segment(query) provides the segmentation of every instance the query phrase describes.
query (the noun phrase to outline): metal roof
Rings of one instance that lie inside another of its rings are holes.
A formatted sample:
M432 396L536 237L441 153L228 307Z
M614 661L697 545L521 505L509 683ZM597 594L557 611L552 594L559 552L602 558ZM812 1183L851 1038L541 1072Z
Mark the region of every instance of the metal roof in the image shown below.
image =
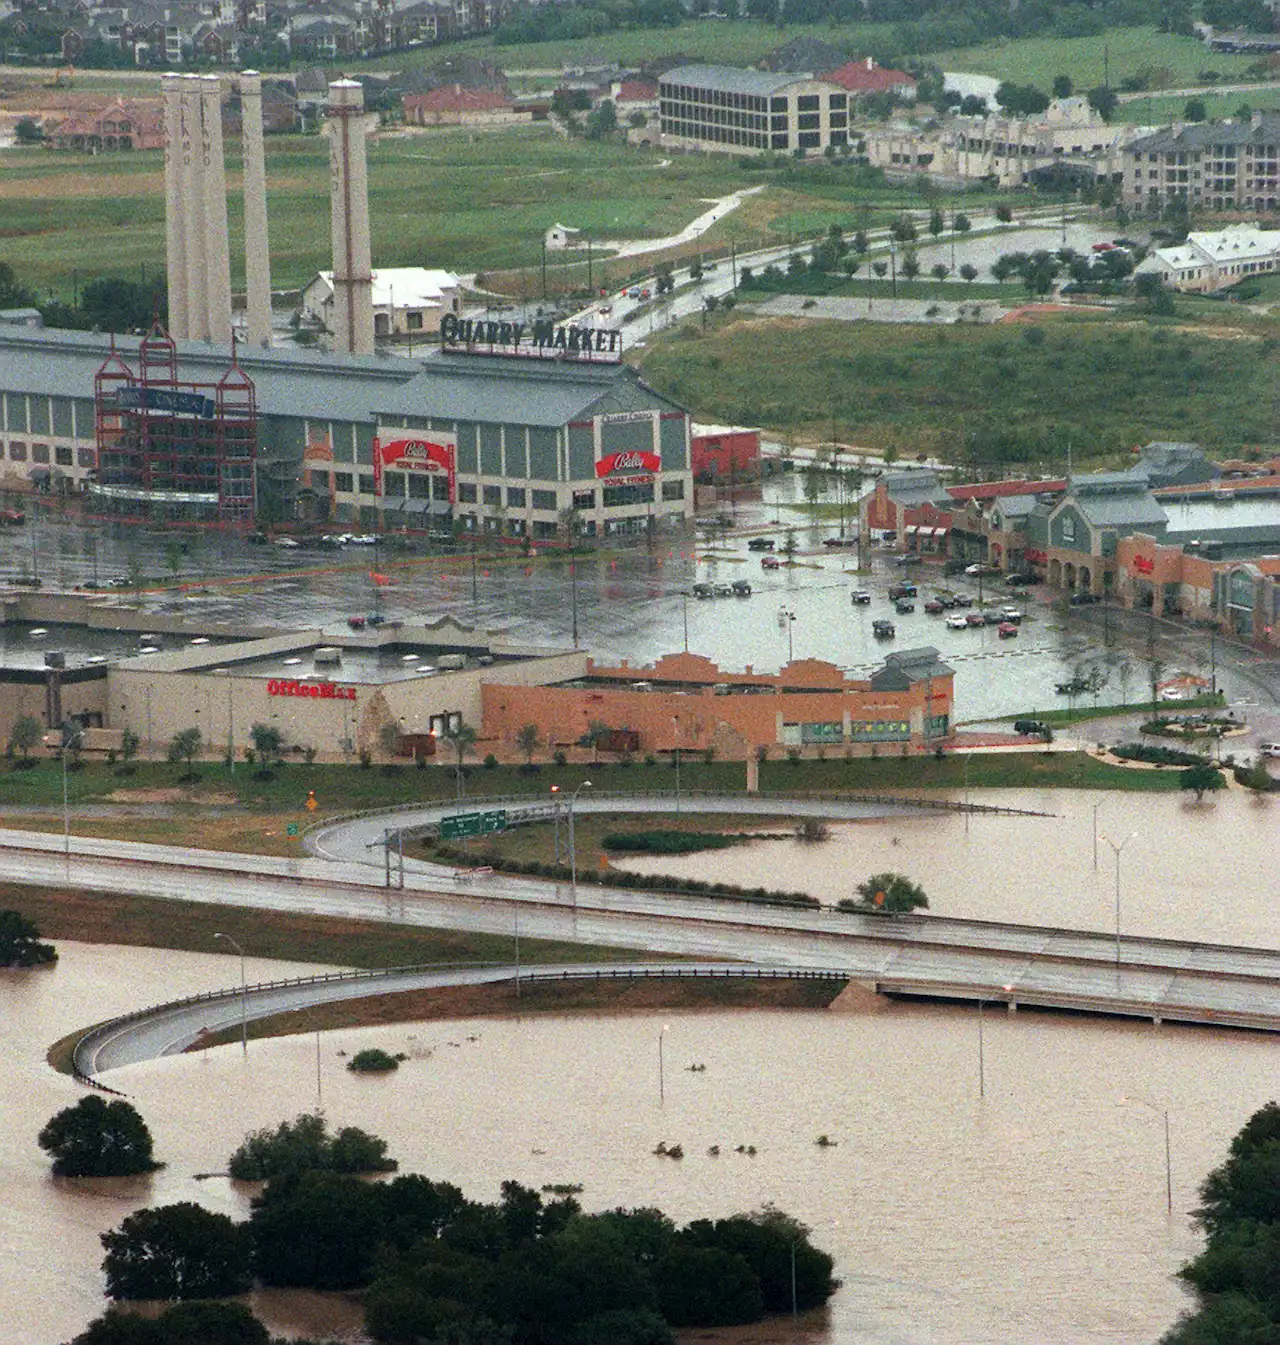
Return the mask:
M633 405L639 402L657 409L678 411L684 409L653 392L628 365L433 353L415 361L392 356L350 357L309 350L239 348L238 365L254 382L260 415L373 424L380 416L427 417L555 427L592 415L592 406L625 390ZM111 341L106 335L54 329L0 328L0 389L44 395L93 399L95 374L110 353ZM215 383L228 368L228 348L200 342L178 342L179 376L185 381ZM115 338L116 352L137 372L139 337Z
M727 93L769 97L799 82L813 82L814 78L811 74L792 72L772 72L724 66L691 65L672 69L660 78L660 87L675 84Z

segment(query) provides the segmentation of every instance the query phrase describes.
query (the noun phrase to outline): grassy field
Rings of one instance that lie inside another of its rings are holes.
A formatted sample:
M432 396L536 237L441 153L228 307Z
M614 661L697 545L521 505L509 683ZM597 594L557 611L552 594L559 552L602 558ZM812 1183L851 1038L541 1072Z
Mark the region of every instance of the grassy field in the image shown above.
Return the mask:
M1210 69L1239 80L1256 58L1213 53L1198 39L1162 33L1151 27L1115 28L1093 37L1075 38L1042 37L991 41L974 47L946 50L928 57L946 70L979 73L1022 83L1030 82L1047 90L1055 74L1069 75L1078 91L1101 85L1108 70L1112 88L1144 68L1160 72L1165 87L1183 87L1198 83L1199 71Z
M685 23L671 28L619 31L581 40L498 46L489 38L474 38L451 44L446 48L430 48L365 62L360 68L374 69L387 68L405 69L437 63L445 54L471 53L496 62L508 70L559 70L568 65L589 65L611 61L630 66L661 57L681 56L689 60L745 65L754 63L767 52L796 38L809 37L859 53L874 45L878 50L892 40L892 24L788 24L781 28L761 22L706 20Z
M830 434L833 416L839 433L866 445L961 456L971 433L1006 437L1028 456L1048 460L1064 455L1068 435L1077 452L1102 457L1157 438L1197 440L1218 451L1274 442L1280 420L1280 356L1272 323L1256 328L1177 324L1166 327L1075 314L1034 327L900 326L719 317L704 337L693 323L645 349L643 374L660 391L728 423L758 423L782 432Z
M758 284L740 291L740 302L763 300L774 294L790 294L820 297L855 297L887 300L895 296L894 284L888 276L883 279L859 276L851 279L828 274L807 273L795 277L785 276L774 282ZM1002 284L995 282L940 282L931 278L908 281L899 276L896 283L896 298L940 299L964 303L998 298L1011 306L1023 299L1023 290L1018 283Z
M1186 96L1168 98L1155 95L1118 104L1115 119L1145 125L1159 125L1181 120L1188 100ZM1233 117L1243 104L1253 111L1275 110L1280 104L1280 87L1268 90L1252 90L1236 93L1195 95L1205 103L1208 120Z

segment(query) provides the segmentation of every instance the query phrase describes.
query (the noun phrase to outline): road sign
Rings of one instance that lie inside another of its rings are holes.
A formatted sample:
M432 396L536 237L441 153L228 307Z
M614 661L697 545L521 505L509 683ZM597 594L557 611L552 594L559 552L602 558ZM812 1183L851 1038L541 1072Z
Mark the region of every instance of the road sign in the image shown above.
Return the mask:
M298 823L294 822L289 822L286 826L286 836L295 838L299 836L300 832L300 827Z
M313 811L318 807L315 795L314 790L310 790L304 805L308 811Z
M440 822L440 839L461 838L507 830L507 814L505 810L494 810L490 812L458 814L443 818Z

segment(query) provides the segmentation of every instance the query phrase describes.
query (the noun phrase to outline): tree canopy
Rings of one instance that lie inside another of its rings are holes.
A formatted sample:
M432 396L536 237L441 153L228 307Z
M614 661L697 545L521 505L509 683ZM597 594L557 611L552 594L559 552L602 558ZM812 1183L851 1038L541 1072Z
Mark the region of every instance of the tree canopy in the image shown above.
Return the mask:
M151 1171L160 1166L153 1158L153 1140L143 1118L130 1103L117 1099L108 1101L95 1094L83 1098L74 1106L58 1112L39 1133L38 1144L53 1157L53 1169L58 1175L84 1177L132 1175Z
M191 1202L139 1210L125 1219L119 1229L100 1235L106 1254L103 1263L108 1297L119 1300L181 1300L223 1297L243 1292L251 1288L250 1241L247 1225L236 1223L226 1215L210 1212Z
M269 1345L270 1339L268 1332L247 1307L239 1303L192 1301L173 1304L153 1319L126 1312L111 1311L94 1321L70 1345ZM292 1345L307 1345L304 1341Z
M1195 792L1197 802L1202 801L1205 792L1216 792L1225 788L1225 779L1220 771L1208 764L1197 764L1184 769L1179 775L1179 786L1181 790Z
M346 1127L331 1137L324 1116L304 1113L291 1122L281 1122L274 1130L267 1128L250 1133L229 1159L229 1172L236 1180L261 1181L307 1171L327 1171L339 1173L370 1173L395 1171L399 1164L388 1156L385 1140L354 1127Z
M0 967L28 967L51 963L57 961L57 954L52 945L40 941L38 927L32 922L14 910L2 910L0 914Z
M929 903L922 887L912 882L904 875L891 872L884 872L873 875L856 887L857 901L844 899L837 903L839 909L885 914L908 913L915 909L926 909Z

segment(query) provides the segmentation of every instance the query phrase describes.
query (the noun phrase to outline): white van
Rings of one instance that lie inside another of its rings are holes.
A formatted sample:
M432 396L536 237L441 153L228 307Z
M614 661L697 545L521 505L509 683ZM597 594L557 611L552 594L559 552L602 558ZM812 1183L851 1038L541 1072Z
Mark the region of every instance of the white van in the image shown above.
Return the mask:
M1272 758L1280 758L1280 742L1266 742L1259 745L1259 751L1262 756Z

